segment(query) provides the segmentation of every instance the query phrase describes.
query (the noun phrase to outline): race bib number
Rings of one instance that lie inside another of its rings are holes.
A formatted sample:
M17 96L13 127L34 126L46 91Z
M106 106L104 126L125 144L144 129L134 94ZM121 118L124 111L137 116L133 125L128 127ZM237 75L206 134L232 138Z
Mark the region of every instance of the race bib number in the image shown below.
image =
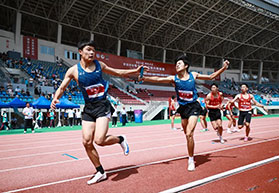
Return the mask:
M101 84L95 84L97 85L93 85L86 87L85 88L85 89L87 93L89 98L94 98L103 96L105 91L105 87Z
M186 101L192 101L193 99L193 91L186 91L180 90L178 91L179 95L179 98Z

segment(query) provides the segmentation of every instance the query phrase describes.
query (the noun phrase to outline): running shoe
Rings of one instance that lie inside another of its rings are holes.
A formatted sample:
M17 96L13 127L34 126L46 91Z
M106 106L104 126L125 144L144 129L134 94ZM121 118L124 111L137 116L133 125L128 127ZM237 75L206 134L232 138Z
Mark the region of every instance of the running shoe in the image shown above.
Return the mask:
M105 171L102 175L101 172L97 172L96 174L92 176L92 178L88 181L87 182L88 186L89 185L102 181L107 179L107 176Z
M236 128L235 129L234 127L233 132L240 132L240 130Z
M194 161L188 161L188 171L194 171L195 169L195 165Z
M227 133L230 134L233 132L229 129L227 129Z
M244 138L244 142L247 142L248 141L248 137L247 136Z
M222 144L226 143L225 142L221 137L220 142Z
M124 139L120 145L123 150L125 156L127 156L129 153L129 146L125 135L122 135L122 136Z

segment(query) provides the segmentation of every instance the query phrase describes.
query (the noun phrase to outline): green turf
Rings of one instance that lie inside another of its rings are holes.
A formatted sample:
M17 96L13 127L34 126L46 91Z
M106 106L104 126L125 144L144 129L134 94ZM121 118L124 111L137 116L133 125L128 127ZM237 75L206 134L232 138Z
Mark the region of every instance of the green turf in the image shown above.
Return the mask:
M81 130L81 126L73 126L72 128L68 126L64 127L47 128L37 129L34 131L37 133L53 132L66 131L68 131ZM127 123L125 127L144 126L160 125L165 124L169 124L172 122L169 120L156 120L152 121L145 121L142 123L137 123L133 122L131 123ZM9 131L4 130L0 131L0 135L6 135L19 134L23 134L24 129L15 129L11 130L7 130ZM269 115L254 117L252 118L255 119L264 118L279 117L279 114L275 114L273 115ZM182 119L178 118L176 120L175 118L175 123L180 123ZM123 128L123 126L118 122L117 126L119 126L116 128ZM31 129L28 129L26 134L31 133ZM113 129L111 126L111 122L109 125L109 127ZM228 120L225 118L223 118L223 120ZM209 118L207 118L207 121L209 121Z

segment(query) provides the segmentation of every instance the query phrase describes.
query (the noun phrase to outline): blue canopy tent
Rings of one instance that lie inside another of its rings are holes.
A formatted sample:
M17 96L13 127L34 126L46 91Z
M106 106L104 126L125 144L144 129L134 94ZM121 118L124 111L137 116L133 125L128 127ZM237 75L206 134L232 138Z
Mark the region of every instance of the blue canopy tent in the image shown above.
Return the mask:
M15 99L10 102L6 104L8 104L10 108L14 108L14 112L18 112L18 109L16 108L22 108L26 107L26 102L25 102L21 100L17 97L15 98L13 98ZM9 108L9 120L11 120L11 112Z
M40 97L35 101L32 103L32 106L37 109L50 109L50 105L52 103L44 97L42 96Z
M80 106L72 102L65 98L61 98L60 100L59 98L60 103L56 104L56 108L63 109L69 109L76 108L80 108ZM58 119L59 121L57 126L59 126L57 127L61 126L60 113L60 109L59 111L59 115Z
M56 105L57 108L65 109L80 108L80 106L72 102L65 98L61 98L59 101L61 102L57 104Z
M8 108L11 107L7 104L0 101L0 108Z
M9 107L14 108L24 108L26 106L26 102L25 102L21 100L17 97L15 99L8 103Z

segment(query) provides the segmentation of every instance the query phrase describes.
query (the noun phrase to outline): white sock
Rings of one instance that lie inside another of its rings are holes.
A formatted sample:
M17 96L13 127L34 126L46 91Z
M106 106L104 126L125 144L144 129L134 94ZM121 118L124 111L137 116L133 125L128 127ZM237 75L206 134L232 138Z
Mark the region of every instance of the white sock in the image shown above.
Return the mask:
M220 140L224 139L221 137L223 136L218 136L220 137Z
M189 157L189 162L194 162L194 157Z

